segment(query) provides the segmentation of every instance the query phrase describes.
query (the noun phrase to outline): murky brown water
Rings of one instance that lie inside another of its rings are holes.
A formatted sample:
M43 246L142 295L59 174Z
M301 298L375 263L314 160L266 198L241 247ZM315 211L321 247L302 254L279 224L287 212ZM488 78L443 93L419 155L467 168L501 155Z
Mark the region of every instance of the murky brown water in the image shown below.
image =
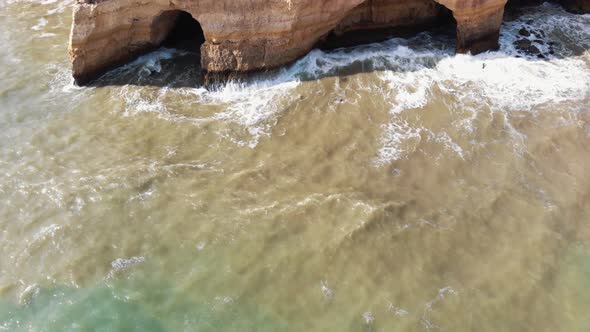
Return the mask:
M327 53L317 51L283 71L207 91L194 85L194 69L181 64L182 53L162 49L106 76L93 87L75 88L70 81L66 53L70 14L70 1L2 1L0 5L0 325L2 331L328 331L588 331L590 327L590 52L590 16L575 16L549 5L530 10L526 16L512 15L503 28L502 51L478 56L454 56L449 37L427 35ZM521 26L546 32L544 53L555 42L555 54L544 60L519 55L512 45Z

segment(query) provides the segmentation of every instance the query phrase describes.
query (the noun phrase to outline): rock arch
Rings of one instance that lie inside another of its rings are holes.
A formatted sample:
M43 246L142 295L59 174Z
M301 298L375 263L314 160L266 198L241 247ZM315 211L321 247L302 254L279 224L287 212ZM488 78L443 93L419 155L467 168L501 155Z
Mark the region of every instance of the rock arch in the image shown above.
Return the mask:
M200 52L200 48L205 41L204 33L201 25L189 12L181 10L167 10L162 12L157 16L153 18L150 28L150 38L154 44L161 44L165 46Z
M355 24L362 23L364 8L377 8L369 13L373 24L391 24L391 20L402 22L430 16L423 11L433 10L432 0L192 0L77 0L74 9L70 43L70 54L72 61L72 73L76 81L82 84L95 77L107 69L127 61L140 54L160 46L173 24L170 11L181 10L188 13L201 24L205 41L201 47L201 64L204 71L212 73L243 72L280 66L293 61L309 52L323 36L334 30L354 28ZM506 0L433 0L452 11L457 24L457 51L477 53L498 47L498 39ZM560 0L577 4L577 8L588 8L590 0ZM391 8L382 11L378 8Z
M325 48L354 45L360 43L374 42L389 38L393 35L404 36L423 31L434 29L450 23L456 23L451 11L439 3L433 0L416 0L412 1L400 0L366 0L350 11L329 34Z
M435 0L451 10L457 22L457 53L466 53L470 52L474 54L490 50L498 49L498 44L500 29L503 20L504 8L508 0Z

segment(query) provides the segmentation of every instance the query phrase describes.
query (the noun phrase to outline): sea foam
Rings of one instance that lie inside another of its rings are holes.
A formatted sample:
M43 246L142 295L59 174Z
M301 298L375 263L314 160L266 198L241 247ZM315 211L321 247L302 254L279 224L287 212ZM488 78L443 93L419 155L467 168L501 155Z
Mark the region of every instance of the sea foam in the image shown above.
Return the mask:
M458 117L453 124L463 135L474 132L474 121L480 112L500 112L508 114L513 111L534 113L539 106L546 108L559 103L589 98L590 68L587 49L590 45L590 15L576 15L568 13L556 5L546 4L527 9L527 14L503 24L499 51L476 55L455 55L451 37L422 33L410 39L394 38L384 42L330 51L314 50L292 65L279 70L242 81L232 81L211 90L199 87L163 88L157 93L146 94L138 88L127 87L121 91L127 103L126 114L130 115L139 112L155 112L165 119L173 121L191 121L197 124L213 121L222 121L242 126L252 139L233 139L231 134L225 135L236 143L252 148L256 147L261 137L268 137L277 120L290 102L296 102L303 90L298 90L302 83L332 76L347 75L355 80L355 73L375 72L376 82L367 88L380 95L390 106L391 122L383 126L382 146L375 161L379 165L408 156L422 139L435 142L462 158L466 157L465 147L459 146L451 133L407 121L408 112L426 107L440 94L451 96L455 103L447 105L452 111L467 113L462 117ZM134 72L138 75L148 75L162 71L161 62L183 54L179 51L163 48L118 69L118 73ZM192 116L174 114L165 101L168 94L191 95L196 104L221 106L221 111L201 117L197 112ZM519 39L518 30L524 27L530 30L543 31L546 36L540 49L545 59L523 53L514 47L514 42ZM555 42L555 54L549 54L548 42ZM506 128L521 140L522 136L512 128Z

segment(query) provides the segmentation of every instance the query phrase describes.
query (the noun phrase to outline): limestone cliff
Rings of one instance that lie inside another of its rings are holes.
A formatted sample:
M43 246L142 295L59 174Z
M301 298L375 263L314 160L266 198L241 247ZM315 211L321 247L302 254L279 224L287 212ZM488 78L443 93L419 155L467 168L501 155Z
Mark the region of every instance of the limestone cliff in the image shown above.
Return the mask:
M293 61L309 52L320 40L332 32L336 34L361 29L410 26L435 20L444 11L451 12L457 23L457 51L475 53L496 48L506 0L405 0L162 0L78 0L74 10L70 46L73 75L77 82L83 84L107 69L130 60L137 55L158 47L168 35L181 11L187 12L200 23L204 36L204 42L201 47L201 63L203 70L213 73L240 72L276 67ZM590 0L563 0L581 4Z

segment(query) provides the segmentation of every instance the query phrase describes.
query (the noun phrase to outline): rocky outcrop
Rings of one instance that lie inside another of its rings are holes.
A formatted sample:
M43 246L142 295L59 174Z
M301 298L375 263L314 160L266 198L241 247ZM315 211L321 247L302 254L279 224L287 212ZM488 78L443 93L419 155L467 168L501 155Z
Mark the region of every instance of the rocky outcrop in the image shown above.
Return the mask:
M559 2L567 9L570 11L577 13L586 13L590 12L590 0L560 0Z
M212 73L243 72L280 66L293 61L309 52L317 43L331 33L338 34L361 29L365 30L389 27L404 27L431 22L444 13L451 12L457 23L457 51L474 53L497 48L499 32L506 0L405 0L77 0L74 11L70 45L73 76L78 83L83 84L108 69L125 62L140 54L158 47L165 39L173 27L180 12L187 12L200 23L204 36L200 59L203 70ZM587 0L567 0L581 2Z

